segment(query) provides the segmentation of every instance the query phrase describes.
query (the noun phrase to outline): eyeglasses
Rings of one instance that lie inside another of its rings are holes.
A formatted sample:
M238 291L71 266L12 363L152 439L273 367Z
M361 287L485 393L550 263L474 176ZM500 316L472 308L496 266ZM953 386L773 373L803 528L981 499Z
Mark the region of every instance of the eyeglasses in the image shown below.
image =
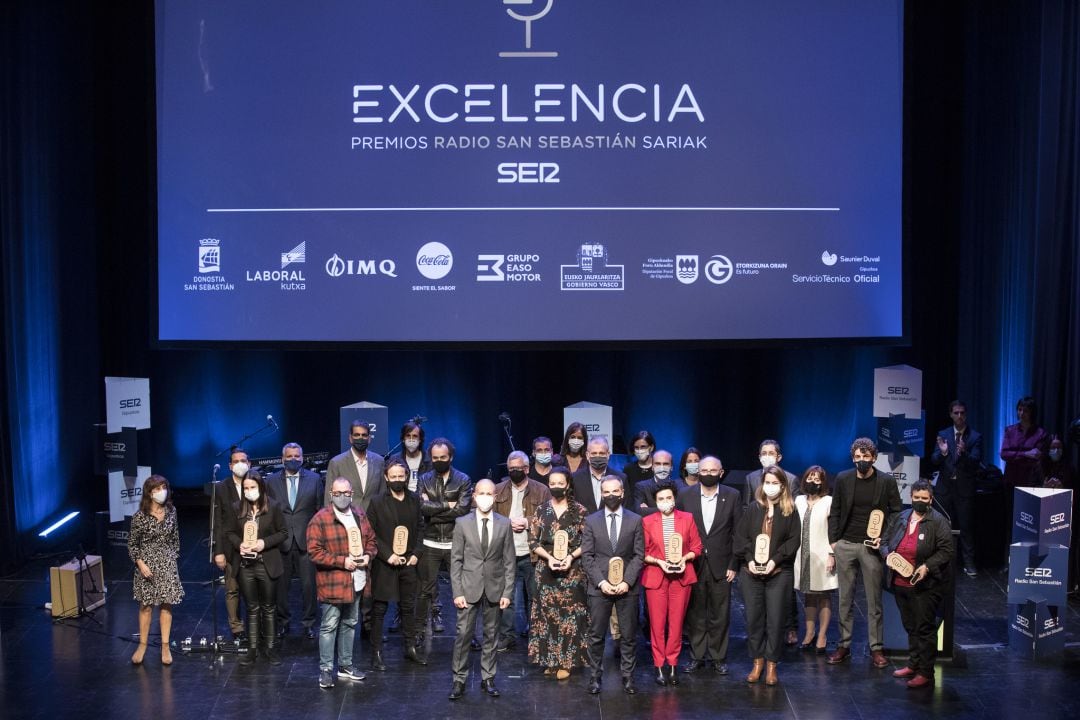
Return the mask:
M344 491L342 492L332 492L331 495L333 497L353 497L353 491Z
M723 474L724 470L705 470L703 469L698 471L700 475L713 476L718 476Z

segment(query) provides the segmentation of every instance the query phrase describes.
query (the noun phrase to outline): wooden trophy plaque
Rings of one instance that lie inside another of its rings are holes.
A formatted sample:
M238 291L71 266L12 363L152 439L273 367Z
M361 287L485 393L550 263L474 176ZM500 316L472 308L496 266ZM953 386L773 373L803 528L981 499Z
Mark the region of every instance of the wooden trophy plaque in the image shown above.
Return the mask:
M624 581L624 560L620 557L612 557L609 561L607 580L610 585L616 586Z
M566 559L569 553L569 533L565 530L557 530L553 535L553 544L552 557L558 561L562 562Z
M754 558L753 563L758 571L763 571L769 560L770 548L771 540L768 534L763 533L756 536L754 547Z
M673 532L668 539L666 546L666 560L669 564L676 565L681 563L683 555L683 537L678 533Z
M910 578L913 574L915 569L914 566L899 554L895 552L891 552L886 559L886 565L893 570L905 578Z
M880 538L884 525L885 515L883 511L879 509L875 509L870 512L866 533L869 540L863 541L866 546L873 546L875 540Z
M258 526L257 522L253 520L249 520L244 523L243 530L243 543L247 545L253 545L258 539Z
M355 527L348 529L348 542L350 555L354 558L360 558L363 554L363 547L362 536L359 528Z
M409 531L406 526L400 525L395 528L393 533L392 546L392 552L397 555L404 556L408 548L409 538Z

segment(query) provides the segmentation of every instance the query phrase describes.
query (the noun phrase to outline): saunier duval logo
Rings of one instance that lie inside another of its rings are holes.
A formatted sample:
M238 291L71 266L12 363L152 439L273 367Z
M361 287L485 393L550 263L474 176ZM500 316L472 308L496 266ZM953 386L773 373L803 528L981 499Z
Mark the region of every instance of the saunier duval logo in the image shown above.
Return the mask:
M503 4L507 6L506 13L513 19L524 23L524 50L499 52L499 57L506 58L550 58L557 57L559 53L552 51L538 51L533 49L532 39L534 22L543 18L552 10L554 0L503 0ZM531 14L524 14L515 10L513 6L530 6L538 11Z
M281 253L281 269L283 270L292 264L306 263L306 240L287 252Z
M216 238L203 238L199 240L198 257L198 273L204 273L220 272L220 240Z
M306 280L303 270L286 270L286 266L296 263L306 263L306 241L287 252L281 252L281 269L251 270L246 270L246 282L275 282L280 283L280 289L284 291L301 291L306 289Z
M602 243L585 243L580 246L577 256L577 265L560 265L560 289L564 291L598 290L603 291L620 291L625 290L624 265L609 265L607 251Z

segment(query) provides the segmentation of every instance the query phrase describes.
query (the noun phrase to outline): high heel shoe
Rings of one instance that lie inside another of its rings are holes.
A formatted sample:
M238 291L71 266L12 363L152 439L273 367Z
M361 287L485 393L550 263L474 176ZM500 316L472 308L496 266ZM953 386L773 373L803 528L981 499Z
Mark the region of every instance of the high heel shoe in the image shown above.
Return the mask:
M163 645L161 649L161 662L163 666L168 666L173 664L173 659L169 645Z
M131 660L132 665L136 665L137 666L143 664L145 654L147 647L145 644L139 644L134 654L132 655Z

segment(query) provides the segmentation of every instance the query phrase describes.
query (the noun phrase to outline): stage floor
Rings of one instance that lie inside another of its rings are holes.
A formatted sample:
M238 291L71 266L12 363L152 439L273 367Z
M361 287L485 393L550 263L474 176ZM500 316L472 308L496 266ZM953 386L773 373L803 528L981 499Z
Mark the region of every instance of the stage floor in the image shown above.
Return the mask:
M162 667L154 636L143 666L131 666L137 609L131 598L130 563L105 556L109 601L90 618L54 622L43 606L49 599L49 566L70 558L36 561L15 576L0 580L0 716L9 720L114 717L207 720L219 718L300 719L368 716L378 718L569 718L633 717L678 718L977 718L1063 718L1080 716L1080 694L1073 683L1080 679L1077 602L1070 603L1066 618L1067 645L1063 661L1037 664L1021 658L1007 647L1004 573L983 571L976 578L958 577L956 640L965 666L940 667L933 690L913 691L890 676L903 657L886 670L872 670L867 658L865 619L860 606L851 663L829 667L824 656L788 649L779 670L778 687L748 686L743 680L750 664L745 653L743 611L737 590L733 595L730 675L720 678L711 671L685 676L677 688L655 686L648 647L639 645L636 696L624 695L609 642L603 690L599 697L586 694L586 675L579 669L564 683L548 679L526 660L525 642L499 656L497 683L503 697L490 699L479 691L478 653L473 653L473 669L464 699L448 702L453 624L434 638L430 665L421 668L401 658L401 637L391 632L385 651L387 673L368 672L368 645L358 637L358 664L369 676L362 682L339 681L332 690L319 689L316 644L293 633L284 640L282 666L238 667L235 654L218 658L174 652L175 665ZM211 590L203 583L211 577L197 523L184 522L181 570L187 596L175 612L173 640L211 634ZM444 611L452 621L453 605L444 596ZM219 611L221 632L226 635L223 603ZM294 608L298 606L298 583L293 583ZM834 644L838 630L834 620L829 637Z

